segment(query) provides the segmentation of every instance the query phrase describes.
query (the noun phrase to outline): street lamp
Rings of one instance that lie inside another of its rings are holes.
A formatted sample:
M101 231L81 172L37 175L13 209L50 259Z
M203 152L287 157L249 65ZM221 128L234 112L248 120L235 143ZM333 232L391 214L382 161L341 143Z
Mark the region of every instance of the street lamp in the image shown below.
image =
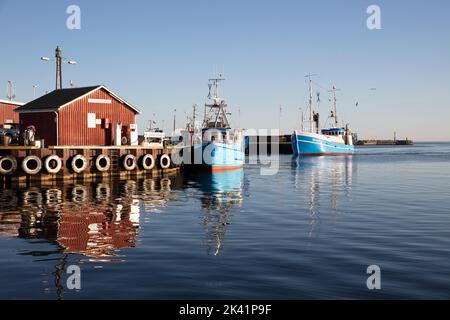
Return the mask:
M36 89L40 86L36 85L31 86L33 87L33 96L35 99L36 95Z
M59 46L58 46L55 51L55 58L54 60L49 58L49 57L44 56L40 58L42 59L40 60L48 62L51 61L55 61L56 63L56 90L61 89L62 89L62 63L66 63L70 65L74 65L78 63L74 60L69 60L65 58L62 56L62 52Z

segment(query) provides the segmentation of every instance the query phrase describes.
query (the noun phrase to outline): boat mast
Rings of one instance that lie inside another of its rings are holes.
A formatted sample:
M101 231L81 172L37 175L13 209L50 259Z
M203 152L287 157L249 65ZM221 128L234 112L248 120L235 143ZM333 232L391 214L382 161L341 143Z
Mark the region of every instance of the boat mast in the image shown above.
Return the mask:
M337 89L336 86L333 86L332 90L330 92L334 93L333 94L333 117L335 120L335 127L337 128L339 124L337 110L337 103L336 92L341 90L339 89Z
M196 110L197 106L195 103L193 106L193 131L195 135L196 123Z
M312 81L312 77L314 76L318 76L315 74L309 74L305 76L305 77L309 79L309 91L310 95L309 100L309 108L310 116L309 120L310 124L310 132L312 133L314 132L313 121L313 111L312 107L313 101L313 94Z
M214 127L217 127L220 121L221 126L229 127L229 122L227 117L227 113L225 101L220 98L219 93L219 82L226 80L219 74L219 78L215 78L209 79L209 92L208 99L212 100L213 103L211 105L205 104L205 127L208 127L209 120L207 114L208 114L207 107L210 113L213 109L217 109L217 112L215 116Z

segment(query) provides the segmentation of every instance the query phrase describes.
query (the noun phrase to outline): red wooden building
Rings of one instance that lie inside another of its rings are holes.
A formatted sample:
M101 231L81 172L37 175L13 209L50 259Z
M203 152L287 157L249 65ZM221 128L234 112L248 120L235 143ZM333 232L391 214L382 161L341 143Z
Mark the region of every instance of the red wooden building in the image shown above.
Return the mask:
M36 140L44 140L45 145L52 146L111 146L116 145L116 137L127 137L129 142L131 134L136 128L136 116L140 111L104 86L94 86L92 87L75 88L56 90L16 109L20 116L20 124L22 129L33 125L36 129ZM118 136L117 130L121 131Z
M0 100L0 125L2 125L10 123L19 123L19 114L14 111L19 107L25 105L22 103L16 102L14 101Z

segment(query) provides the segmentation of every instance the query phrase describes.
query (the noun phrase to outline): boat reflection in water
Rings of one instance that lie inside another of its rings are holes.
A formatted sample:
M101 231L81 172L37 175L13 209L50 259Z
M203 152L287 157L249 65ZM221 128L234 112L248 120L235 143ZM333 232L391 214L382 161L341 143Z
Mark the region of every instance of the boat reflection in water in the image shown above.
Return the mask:
M143 206L147 212L158 212L170 200L172 183L170 179L154 180L120 181L67 186L1 190L0 237L16 237L24 239L43 239L57 246L57 250L50 252L30 252L25 254L42 256L56 253L75 254L80 254L86 257L89 261L106 262L118 262L118 250L135 247L137 243L137 238L140 225L140 207Z
M296 191L302 193L308 205L307 209L309 213L311 227L309 235L310 238L315 238L320 230L320 225L325 218L321 216L321 207L324 213L332 212L332 224L336 223L339 214L344 209L340 204L344 202L351 202L352 198L352 191L354 175L356 175L356 168L354 165L352 156L346 156L344 157L294 157L292 161L293 169L293 178Z
M202 224L204 228L206 236L206 245L208 254L219 255L223 245L227 229L231 222L232 214L232 209L241 206L243 202L244 174L243 169L230 171L209 173L209 172L198 173L194 176L188 176L187 178L194 183L193 187L198 188L202 193L200 197L202 206L202 210L206 212L202 219Z
M8 188L0 188L0 238L26 240L18 254L23 258L27 257L36 263L45 264L47 268L39 274L45 293L56 293L58 299L63 299L66 292L65 287L67 266L84 264L83 268L104 269L106 264L127 262L130 254L129 249L138 247L140 243L140 231L149 220L160 216L152 213L171 212L167 207L179 204L186 200L181 190L189 188L196 193L195 199L200 199L200 208L201 226L194 226L206 233L205 244L208 254L219 255L235 208L239 208L243 201L243 192L244 176L243 170L225 172L197 174L189 180L186 176L178 175L167 178L104 181L73 185L26 187L13 186ZM198 215L198 206L192 214Z

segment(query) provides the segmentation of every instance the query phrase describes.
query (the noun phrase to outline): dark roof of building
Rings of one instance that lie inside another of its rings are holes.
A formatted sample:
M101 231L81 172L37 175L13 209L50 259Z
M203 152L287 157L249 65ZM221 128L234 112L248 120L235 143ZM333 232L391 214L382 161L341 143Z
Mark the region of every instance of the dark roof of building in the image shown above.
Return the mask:
M55 111L73 101L84 96L97 89L103 88L109 92L113 96L119 100L127 105L138 113L141 112L133 106L122 99L116 95L112 91L101 85L96 86L62 89L56 90L45 95L24 105L20 107L15 110L17 112L37 111L42 110L55 110Z
M95 86L91 87L75 88L56 90L41 97L28 103L21 107L16 110L18 111L32 110L51 109L57 109L62 106L92 91L101 86Z

